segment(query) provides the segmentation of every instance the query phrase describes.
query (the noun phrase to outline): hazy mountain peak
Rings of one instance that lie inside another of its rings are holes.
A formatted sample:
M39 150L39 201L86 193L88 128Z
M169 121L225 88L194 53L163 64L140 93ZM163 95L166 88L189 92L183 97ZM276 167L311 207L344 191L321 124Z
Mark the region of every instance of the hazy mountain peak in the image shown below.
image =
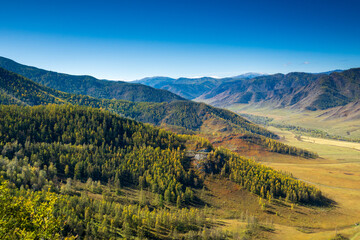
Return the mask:
M231 78L238 79L244 79L242 78L250 79L256 77L269 75L265 73L247 72L249 73L247 73L241 74L233 77Z

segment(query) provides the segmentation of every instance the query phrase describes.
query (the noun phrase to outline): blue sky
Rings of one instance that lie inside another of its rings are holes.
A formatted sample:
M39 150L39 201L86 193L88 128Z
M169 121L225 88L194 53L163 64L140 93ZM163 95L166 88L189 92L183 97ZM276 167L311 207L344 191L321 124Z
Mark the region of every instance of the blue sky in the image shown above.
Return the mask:
M188 0L142 1L137 0L115 1L70 1L66 0L38 1L13 1L1 1L0 16L0 55L28 65L71 74L88 74L100 78L120 80L132 80L152 76L188 77L201 76L232 76L247 72L284 73L295 71L317 72L355 67L360 67L360 1L305 0L300 1L286 0L216 1Z

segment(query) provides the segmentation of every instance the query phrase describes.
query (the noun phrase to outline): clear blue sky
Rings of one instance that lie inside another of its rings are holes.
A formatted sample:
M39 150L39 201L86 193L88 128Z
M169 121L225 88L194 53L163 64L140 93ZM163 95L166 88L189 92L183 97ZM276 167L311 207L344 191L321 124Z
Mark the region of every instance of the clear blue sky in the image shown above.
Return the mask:
M210 1L183 0L145 1L132 0L106 1L76 1L60 0L32 1L2 0L0 11L0 55L25 64L56 71L74 74L88 74L100 78L123 80L132 80L150 76L190 77L195 76L232 76L247 72L284 73L295 71L318 72L336 69L345 69L360 66L360 1L356 0L286 0Z

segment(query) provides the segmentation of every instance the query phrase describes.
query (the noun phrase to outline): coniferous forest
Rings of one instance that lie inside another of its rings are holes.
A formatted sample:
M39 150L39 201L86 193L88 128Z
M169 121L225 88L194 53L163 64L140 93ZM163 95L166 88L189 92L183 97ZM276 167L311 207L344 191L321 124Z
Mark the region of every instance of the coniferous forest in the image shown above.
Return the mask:
M360 240L360 36L360 1L265 1L136 1L38 1L12 0L0 2L0 51L0 240L294 240Z
M6 224L2 225L0 238L10 239L25 236L47 239L70 237L82 239L106 239L127 237L150 238L170 238L175 235L190 239L201 238L202 230L212 224L205 210L195 207L202 202L193 192L197 189L202 189L205 174L215 174L240 184L251 192L263 198L282 198L295 203L321 205L327 201L318 189L302 182L224 149L215 149L206 140L193 136L179 135L148 125L124 118L104 110L71 105L51 105L29 107L0 105L0 163L2 196L0 205L4 210L1 217ZM207 157L193 166L193 159L186 154L195 151L206 148L208 152ZM136 189L140 192L138 201L131 200L125 201L123 196L127 189ZM12 216L6 213L11 205ZM222 234L218 232L217 238L222 238Z

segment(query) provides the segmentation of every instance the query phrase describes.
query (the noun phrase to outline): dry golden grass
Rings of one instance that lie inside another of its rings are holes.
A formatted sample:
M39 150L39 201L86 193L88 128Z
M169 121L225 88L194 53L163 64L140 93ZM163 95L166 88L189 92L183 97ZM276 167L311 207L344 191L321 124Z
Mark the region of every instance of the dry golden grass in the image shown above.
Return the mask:
M255 145L248 144L232 136L222 137L213 135L210 139L215 145L227 147L243 155L254 159L276 169L292 173L297 178L314 185L321 189L324 195L335 201L336 205L330 208L312 208L304 206L296 206L292 211L289 204L282 205L275 202L268 204L265 211L260 209L257 196L250 193L233 183L218 179L209 179L205 182L208 193L204 196L204 200L212 204L215 216L225 222L224 229L228 230L235 229L243 223L240 216L245 212L255 216L262 222L270 221L274 223L275 231L266 233L267 237L271 239L331 239L337 232L351 239L360 239L360 228L354 225L360 221L360 153L357 149L360 144L320 139L311 139L314 141L298 141L293 133L272 128L270 129L285 137L284 143L319 153L320 157L316 159L307 159L274 153L267 152Z
M360 143L357 143L341 141L324 139L317 138L301 137L301 140L296 139L294 134L288 131L283 131L279 129L273 127L269 127L269 131L270 130L285 138L281 141L287 144L298 147L308 149L308 150L317 152L322 159L328 160L335 163L342 163L351 162L360 163Z
M269 237L270 239L279 240L329 240L333 238L336 234L336 232L344 236L345 237L351 238L353 240L359 240L360 238L357 237L356 234L360 233L360 228L358 227L354 227L341 230L342 229L336 230L323 231L315 233L308 233L304 230L299 228L295 228L282 225L275 225L275 229L276 229Z
M334 140L317 138L311 137L303 136L302 135L301 140L306 142L319 144L324 145L332 146L336 146L353 149L358 150L360 151L360 143L350 142Z
M324 230L319 233L313 238L299 238L302 239L327 239L335 234L335 228L344 229L339 231L350 237L360 231L358 228L354 229L353 227L355 223L360 222L360 151L357 149L360 144L322 139L311 139L314 141L300 141L296 139L292 133L273 128L270 129L281 135L285 135L285 143L295 146L318 152L321 158L313 160L311 163L301 161L295 162L266 158L262 159L263 163L276 169L287 171L292 173L296 177L317 186L327 196L336 202L336 206L332 211L334 216L329 219L326 215L318 214L318 220L319 224Z

